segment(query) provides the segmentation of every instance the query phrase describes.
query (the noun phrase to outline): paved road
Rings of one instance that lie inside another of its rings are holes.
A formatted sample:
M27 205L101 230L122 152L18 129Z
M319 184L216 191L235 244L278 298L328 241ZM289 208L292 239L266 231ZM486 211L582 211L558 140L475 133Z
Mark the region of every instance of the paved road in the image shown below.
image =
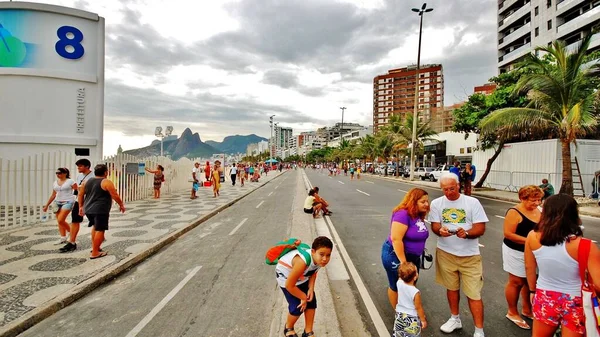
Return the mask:
M291 210L295 195L288 191L296 189L296 175L288 173L255 192L185 235L174 243L135 268L25 332L23 336L187 336L268 336L274 315L281 315L280 301L282 296L275 283L273 267L264 264L264 255L266 248L289 235L292 222Z
M364 175L360 181L350 181L349 176L330 177L310 169L306 171L312 185L320 187L322 196L329 201L334 212L331 220L366 286L381 316L391 330L394 312L389 304L386 291L387 281L380 259L381 246L388 234L391 211L402 199L406 191L415 186L410 184L393 182ZM485 326L486 336L512 336L519 337L530 336L532 332L521 330L503 317L506 313L506 303L504 297L504 285L508 276L502 269L501 247L503 219L501 217L512 204L493 200L480 198L490 220L488 224L485 236L480 239L484 267L485 285L483 291L483 297L485 308ZM424 331L424 336L443 336L438 327L450 317L444 289L435 283L435 270L422 271L418 286L423 294L424 306L431 327ZM452 334L452 336L472 336L474 329L465 297L461 301L461 315L463 323L463 330ZM600 241L600 220L583 217L586 237ZM443 195L438 189L426 188L432 199ZM436 237L432 235L427 245L430 251L435 251ZM362 313L364 317L368 317L368 313ZM371 334L376 335L372 329Z

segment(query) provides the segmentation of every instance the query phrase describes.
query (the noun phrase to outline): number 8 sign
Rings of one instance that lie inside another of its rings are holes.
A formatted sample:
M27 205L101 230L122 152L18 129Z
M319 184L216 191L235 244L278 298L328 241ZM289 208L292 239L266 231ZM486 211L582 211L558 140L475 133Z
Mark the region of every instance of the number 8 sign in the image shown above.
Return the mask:
M55 50L61 57L74 60L79 59L83 56L85 51L83 46L81 43L84 37L82 32L78 29L72 26L61 26L57 31L57 35L59 39L55 45ZM67 49L71 46L72 51Z

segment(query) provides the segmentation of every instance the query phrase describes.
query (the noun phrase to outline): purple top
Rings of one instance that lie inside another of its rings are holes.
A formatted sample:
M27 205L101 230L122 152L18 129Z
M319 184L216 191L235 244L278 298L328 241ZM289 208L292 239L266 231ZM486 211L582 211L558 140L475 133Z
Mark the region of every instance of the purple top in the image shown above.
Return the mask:
M403 209L392 214L392 217L390 225L390 233L391 231L391 226L394 221L409 226L403 240L405 252L418 255L422 254L425 248L426 241L429 235L429 232L425 224L423 219L410 217L407 210ZM391 245L391 233L388 237L388 241Z

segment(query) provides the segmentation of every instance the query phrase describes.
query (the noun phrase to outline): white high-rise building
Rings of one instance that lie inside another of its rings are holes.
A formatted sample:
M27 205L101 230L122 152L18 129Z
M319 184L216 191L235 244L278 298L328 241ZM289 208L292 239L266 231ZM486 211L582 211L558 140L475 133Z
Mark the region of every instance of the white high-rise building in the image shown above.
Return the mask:
M595 28L600 28L600 1L596 0L498 0L498 72L502 73L513 69L517 63L539 46L545 46L555 40L563 40L571 48L575 48L580 40ZM596 33L592 38L590 50L600 49L600 33Z

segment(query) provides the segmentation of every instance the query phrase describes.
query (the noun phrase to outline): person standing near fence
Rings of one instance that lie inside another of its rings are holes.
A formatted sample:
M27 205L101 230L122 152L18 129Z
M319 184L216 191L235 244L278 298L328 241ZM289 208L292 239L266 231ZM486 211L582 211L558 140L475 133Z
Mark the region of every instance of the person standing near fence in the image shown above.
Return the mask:
M70 237L66 245L59 249L59 252L64 253L74 251L77 249L77 245L76 240L80 229L80 225L83 220L83 217L79 215L79 204L76 197L71 215ZM77 196L81 190L81 186L91 178L93 177L93 173L90 169L92 163L87 159L79 159L76 163L78 174L76 180L78 186L78 190L74 191L74 195Z
M58 245L67 243L67 234L70 230L70 227L66 220L67 217L73 208L75 200L74 190L77 190L77 184L70 177L70 171L66 168L58 168L56 172L57 179L53 184L53 191L49 199L43 208L43 212L47 212L51 203L53 206L53 210L56 215L60 237L60 241L56 243Z
M160 190L165 179L164 178L164 167L161 165L157 165L156 170L152 170L147 168L144 169L148 172L154 174L153 182L154 194L154 199L159 199L160 197Z
M125 207L112 181L107 179L108 173L108 167L104 164L97 164L94 169L94 178L88 180L81 188L81 192L78 196L80 206L80 216L86 215L89 221L89 226L91 227L92 249L90 259L96 259L106 256L108 252L103 252L100 246L103 242L105 238L105 231L108 230L109 216L113 200L118 204L121 212L125 213Z

